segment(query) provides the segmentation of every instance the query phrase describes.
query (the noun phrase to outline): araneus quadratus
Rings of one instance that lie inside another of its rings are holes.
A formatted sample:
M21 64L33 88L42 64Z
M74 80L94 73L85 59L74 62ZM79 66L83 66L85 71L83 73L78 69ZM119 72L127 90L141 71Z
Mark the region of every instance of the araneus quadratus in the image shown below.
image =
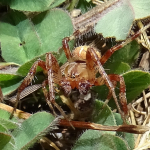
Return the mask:
M124 80L122 76L114 74L110 75L107 75L102 65L106 62L113 53L121 48L127 44L140 35L143 31L147 29L150 25L147 25L142 29L129 38L124 42L111 48L101 57L99 52L95 50L93 46L83 46L77 47L72 53L69 48L68 42L78 34L79 34L79 31L74 33L73 37L67 37L62 40L63 49L68 61L60 68L56 59L52 53L46 53L46 61L38 60L33 64L27 75L18 89L17 97L17 101L13 111L11 117L16 109L20 96L21 92L31 83L36 71L37 66L40 66L43 70L47 71L48 76L47 80L43 81L42 86L45 97L47 102L49 106L53 111L56 116L56 114L53 109L54 105L61 113L61 114L67 118L64 112L60 106L55 102L55 93L54 84L58 84L63 90L65 95L69 95L74 88L78 89L81 95L86 95L89 90L91 86L94 86L106 84L109 89L109 93L107 99L108 100L113 97L117 106L118 110L122 117L124 124L126 121L125 117L128 113L127 103L126 96L126 88ZM117 97L115 92L115 88L116 82L120 82L120 95L119 93L120 102L123 112L118 103ZM49 89L49 93L45 88L48 83ZM96 76L98 71L100 75L97 79Z

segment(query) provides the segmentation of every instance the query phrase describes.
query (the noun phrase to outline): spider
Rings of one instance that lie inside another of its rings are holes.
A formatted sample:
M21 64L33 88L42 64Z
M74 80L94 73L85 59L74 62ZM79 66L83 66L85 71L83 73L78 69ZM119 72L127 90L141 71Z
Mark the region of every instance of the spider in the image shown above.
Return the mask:
M53 105L60 111L63 116L67 117L62 109L55 101L55 84L59 85L64 92L64 95L69 95L74 88L78 89L81 95L86 95L89 91L92 86L96 86L106 84L109 90L107 98L107 102L112 96L115 101L119 112L120 113L124 123L126 123L126 117L128 113L126 94L126 88L124 78L120 75L115 74L107 75L102 65L108 60L113 53L121 48L139 36L144 30L148 28L148 26L146 26L124 42L115 46L110 49L101 57L100 53L92 46L82 46L75 48L73 52L71 52L68 43L70 40L79 34L79 31L75 32L72 37L67 37L62 40L62 46L68 61L64 65L60 67L54 55L50 52L46 53L46 61L41 60L37 60L32 66L27 75L21 84L18 89L17 96L16 105L15 103L14 109L10 117L11 118L18 104L20 97L21 92L31 83L34 76L36 72L36 68L39 66L45 71L47 71L48 79L42 82L42 88L47 102L49 106L53 111L53 114L56 115L55 111L53 109ZM116 82L120 82L120 92L119 97L122 110L121 110L115 91ZM99 72L100 76L96 78L96 74ZM47 84L49 87L49 93L46 88Z

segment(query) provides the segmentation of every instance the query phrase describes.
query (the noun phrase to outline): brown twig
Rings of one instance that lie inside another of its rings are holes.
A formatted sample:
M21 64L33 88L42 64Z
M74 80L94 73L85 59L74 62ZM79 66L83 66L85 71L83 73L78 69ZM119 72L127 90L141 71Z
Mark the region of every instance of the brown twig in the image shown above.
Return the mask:
M16 109L15 113L14 111L14 116L15 116L21 119L27 119L32 115L29 113L25 112L18 109ZM0 103L0 109L6 110L6 111L11 113L13 111L13 107L6 105L7 104Z
M110 0L107 2L102 4L95 7L86 13L74 19L73 18L73 23L76 30L80 30L80 35L84 34L92 30L93 30L93 28L100 18L100 17L109 11L108 7L109 8L112 9L116 4L117 6L120 1L121 0Z
M98 130L107 131L114 131L125 132L137 134L142 134L149 130L150 128L148 126L132 125L127 125L111 126L104 126L100 124L91 123L87 122L75 121L70 121L70 122L66 120L62 119L61 119L59 123L60 126L70 126L71 123L75 128L88 129Z
M92 123L88 122L76 121L69 121L64 119L60 119L59 124L59 126L71 127L72 126L76 128L85 129L99 130L104 131L114 131L125 132L137 134L142 134L149 130L149 127L148 126L132 125L127 125L111 126L104 126L100 124ZM21 119L27 119L32 115L30 114L20 110L16 109L16 112L15 110L14 116L15 116ZM5 104L0 103L0 109L6 110L7 111L11 113L13 109L14 108Z

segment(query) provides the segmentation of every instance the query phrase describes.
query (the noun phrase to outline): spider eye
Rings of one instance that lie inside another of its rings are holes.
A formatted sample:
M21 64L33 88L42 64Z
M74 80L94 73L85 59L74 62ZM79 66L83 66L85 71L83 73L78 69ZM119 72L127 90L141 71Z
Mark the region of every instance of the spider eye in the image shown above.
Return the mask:
M90 89L90 84L87 82L80 82L79 85L79 90L80 94L86 95Z
M66 96L70 95L72 89L71 88L70 82L66 81L65 82L61 82L61 87L63 90L65 95L68 95Z

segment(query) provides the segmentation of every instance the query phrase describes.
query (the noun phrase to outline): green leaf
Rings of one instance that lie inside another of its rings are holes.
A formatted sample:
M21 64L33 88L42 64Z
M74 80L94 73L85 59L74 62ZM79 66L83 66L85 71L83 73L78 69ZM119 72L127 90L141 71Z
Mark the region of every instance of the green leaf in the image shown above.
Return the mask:
M65 37L69 36L73 31L73 26L71 20L69 16L65 11L59 9L55 9L47 12L44 12L38 15L34 18L33 17L33 22L35 25L36 30L38 35L39 40L41 44L41 48L40 55L36 54L33 59L27 62L21 66L18 70L18 74L25 76L28 72L34 62L38 59L46 60L45 59L45 55L42 54L45 54L47 52L52 52L56 57L58 61L58 59L59 53L57 53L60 47L62 47L62 39ZM65 23L65 27L64 25ZM52 21L49 21L50 20Z
M3 150L3 149L8 142L10 141L11 137L10 135L3 133L0 132L0 149Z
M43 54L47 52L58 52L58 50L61 46L62 48L62 39L65 37L70 36L73 32L73 27L72 22L68 14L64 11L60 9L53 9L53 10L46 12L41 13L35 17L34 16L33 20L32 20L35 26L36 30L37 31L39 40L41 44L41 54Z
M84 132L75 144L73 148L71 149L76 150L88 150L95 149L95 150L99 148L97 147L101 148L99 147L100 145L100 140L102 133L100 131L92 130L88 130Z
M92 0L87 0L85 1L90 2Z
M54 118L51 114L44 112L40 112L33 115L28 119L23 122L21 126L21 127L18 128L12 133L15 140L15 145L16 149L14 150L23 150L27 149L32 146L35 142L45 135L50 131L53 130L56 123L57 122L53 121L54 119Z
M121 74L130 70L131 70L130 66L126 63L122 62L118 62L116 61L108 65L108 68L110 68L110 69L106 69L106 71L108 74ZM107 68L107 63L105 67L106 68Z
M134 71L130 71L124 74L123 75L125 82L126 88L126 92L127 102L129 103L136 98L136 97L140 95L140 93L150 85L150 74L146 72L138 70L132 70ZM108 88L104 85L102 86L96 86L92 88L98 95L97 98L104 101L106 100L108 93ZM113 99L113 98L109 101L108 105L112 107L110 108L116 108L116 105ZM119 93L119 89L117 86L116 90L116 94L118 97Z
M150 74L146 72L138 70L134 70L129 72L128 72L124 74L123 75L125 81L126 87L126 94L128 102L130 102L136 98L136 97L140 95L140 93L150 85Z
M2 89L3 95L5 95L13 91L20 85L20 81L22 80L22 77L18 75L14 74L9 74L1 73L0 76L0 85Z
M14 150L15 144L15 142L12 135L10 140L5 146L2 150Z
M116 113L114 113L114 116L116 120L117 125L122 125L123 123L123 121L120 114Z
M19 126L17 118L13 117L10 121L9 116L10 118L10 113L7 112L7 111L0 109L0 129L1 133L3 131L8 131L8 130L17 128Z
M35 57L35 55L38 55L40 51L40 42L37 37L36 32L32 23L22 12L15 11L11 11L2 17L0 27L0 33L1 45L2 55L6 62L13 62L18 64L22 64L31 59Z
M62 40L63 38L72 34L73 30L73 26L70 18L68 14L62 10L58 9L54 10L48 11L40 14L36 16L33 20L34 24L22 13L17 11L8 13L3 17L0 27L0 34L2 49L2 55L5 60L5 61L12 62L19 64L19 65L24 64L21 68L22 69L19 68L18 74L21 75L25 76L28 72L31 66L39 57L36 57L50 51L54 52L55 51L57 52L60 46L61 48L62 44ZM2 88L3 94L5 95L11 92L17 88L20 84L20 82L22 78L16 75L12 75L0 74L0 85ZM8 79L12 77L10 76L14 76L13 79ZM6 79L5 82L2 80ZM51 22L48 21L51 20ZM9 45L8 43L9 40Z
M29 71L29 70L35 61L36 62L38 59L45 60L45 54L37 57L36 57L33 59L27 62L18 68L17 73L17 74L22 76L26 76ZM35 71L37 72L40 70L38 69Z
M10 113L4 110L0 109L0 118L3 119L9 120L11 119L9 119L10 117ZM14 117L12 118L11 121L18 122L17 118Z
M10 120L2 119L0 117L0 125L6 129L8 129L5 131L8 131L10 129L14 129L18 127L18 126L19 125L14 122Z
M85 13L91 9L95 6L92 2L85 0L80 1L82 0L80 0L78 3L78 4L76 8L81 10L82 13Z
M112 125L110 126L116 125L115 117L114 116L110 108L110 106L109 108L106 104L104 107L104 102L97 100L95 102L94 110L93 108L94 111L92 115L92 122L104 125Z
M41 0L43 1L39 0L24 0L26 1L22 0L13 0L12 2L11 0L9 4L12 9L23 11L28 11L35 12L47 10L54 0Z
M117 136L118 136L126 140L131 150L135 149L134 148L135 143L135 139L134 134L122 132L117 132ZM116 113L114 113L115 118L117 123L117 125L122 125L123 122L121 117L120 114Z
M117 132L117 136L118 136L126 140L127 141L129 146L131 150L134 149L135 141L135 139L134 134L122 132ZM117 123L117 125L122 125L123 122L121 117L120 114L116 113L114 113L115 118Z
M62 65L66 63L67 61L66 55L65 54L63 50L60 52L60 54L57 60L58 60L59 64Z
M33 19L33 23L22 13L17 11L8 13L3 17L0 27L0 34L2 49L2 55L5 60L5 61L12 62L19 64L23 64L38 56L50 51L58 51L58 50L62 45L62 40L63 38L72 34L73 30L73 26L70 18L68 14L64 11L59 9L54 9L56 10L53 10L41 13L34 18ZM9 40L9 45L8 43Z
M99 17L99 20L96 26L95 27L95 32L98 33L103 33L101 34L105 37L115 37L117 41L118 40L122 40L126 39L126 38L128 34L135 17L134 14L132 7L129 3L128 0L123 0L125 1L120 0L122 1L117 2L108 9L105 10L101 15L101 17Z
M100 141L101 139L100 143L99 148L105 150L129 150L129 148L126 142L121 138L113 135L105 134L104 135L103 134L101 138Z
M54 8L60 5L61 4L67 0L55 0L50 6L49 8Z
M0 124L0 132L4 132L7 131L7 128L4 126Z
M110 134L105 134L99 131L92 130L88 130L84 132L77 142L76 141L74 148L73 146L73 150L92 150L90 149L99 150L129 150L128 146L125 141L118 137Z
M149 7L150 5L150 1L148 0L140 1L142 0L130 0L130 2L134 10L135 15L135 19L143 19L150 16L150 11Z
M104 101L106 100L108 93L108 89L106 85L101 85L103 86L94 86L93 85L92 90L96 91L94 92L97 93L97 99Z
M121 74L130 70L130 66L132 66L135 62L139 56L139 44L135 41L132 42L120 49L115 52L107 61L104 65L104 69L105 68L107 73L110 74Z

